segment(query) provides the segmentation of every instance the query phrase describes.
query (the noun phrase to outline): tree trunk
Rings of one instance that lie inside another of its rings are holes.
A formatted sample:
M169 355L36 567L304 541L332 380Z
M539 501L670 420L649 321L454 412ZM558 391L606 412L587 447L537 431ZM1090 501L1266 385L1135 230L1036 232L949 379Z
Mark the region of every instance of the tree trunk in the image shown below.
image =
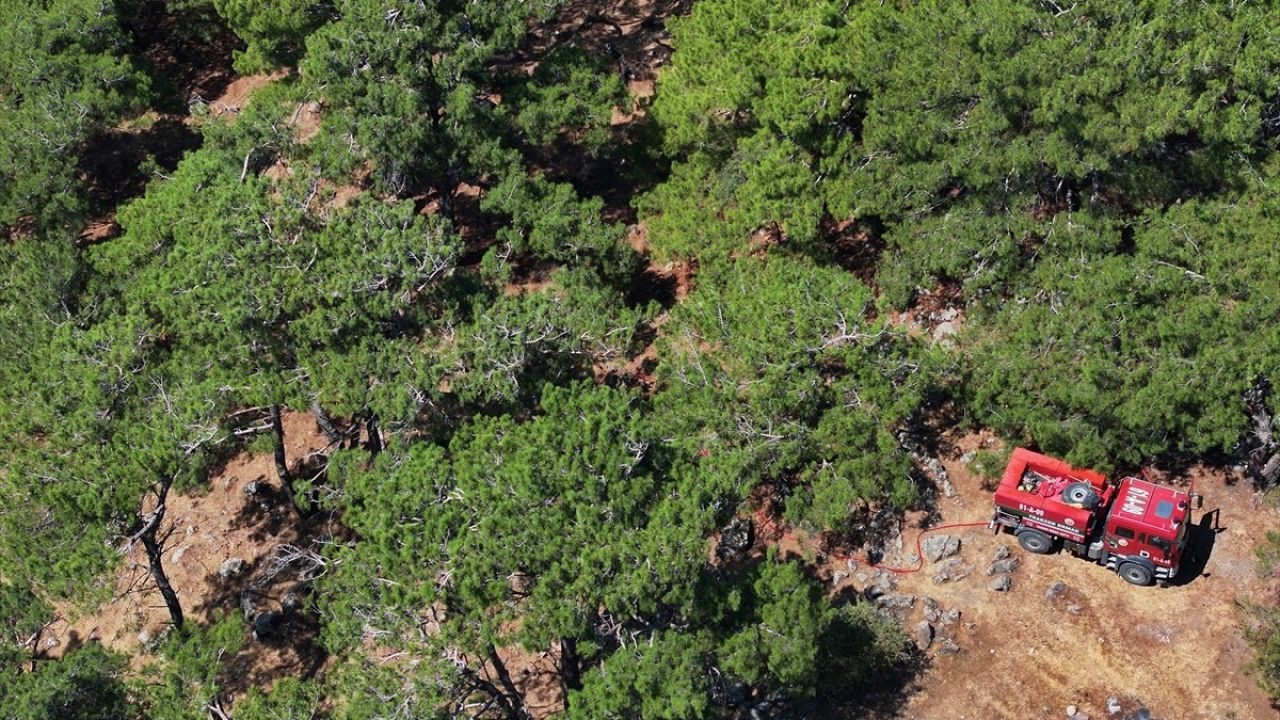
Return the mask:
M525 707L521 696L515 686L504 664L498 655L494 646L491 643L488 647L488 658L493 667L501 685L509 699L515 717L519 720L529 720L531 716Z
M512 705L512 701L496 686L490 681L481 677L474 669L464 667L461 672L470 682L473 686L491 697L500 706L505 717L511 720L519 720L516 708Z
M367 435L367 443L366 448L371 454L375 456L383 450L383 443L379 427L377 414L370 410L366 412L365 424Z
M279 479L291 506L299 516L303 515L296 500L293 483L293 478L288 469L287 460L285 450L284 435L281 416L281 408L279 404L273 404L270 408L270 419L274 441L274 462Z
M150 572L155 583L163 598L174 626L181 629L184 621L183 611L176 593L172 587L162 565L162 550L156 536L156 529L160 522L156 522L149 531L145 532L141 537L149 562ZM163 509L159 515L163 517Z
M343 439L343 435L339 433L334 425L332 420L324 410L318 401L312 403L311 409L318 425L331 445L337 447Z
M184 615L177 595L170 583L163 566L163 549L157 535L165 517L167 496L173 482L172 476L166 476L161 479L159 486L155 489L157 501L156 507L149 517L143 516L143 526L134 537L141 540L149 561L149 571L168 609L173 625L177 628L182 628L184 621Z
M567 709L570 699L570 691L582 689L580 666L580 660L576 648L576 640L569 637L562 637L560 641L559 672L564 690L564 701Z

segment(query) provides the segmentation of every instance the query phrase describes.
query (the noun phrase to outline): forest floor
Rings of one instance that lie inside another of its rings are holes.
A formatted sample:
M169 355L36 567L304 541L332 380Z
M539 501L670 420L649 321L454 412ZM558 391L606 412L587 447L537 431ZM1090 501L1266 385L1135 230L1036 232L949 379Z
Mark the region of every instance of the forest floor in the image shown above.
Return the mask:
M1091 719L1127 717L1140 707L1165 720L1277 717L1266 696L1243 668L1253 655L1241 635L1239 600L1262 600L1266 584L1258 578L1253 550L1265 531L1280 529L1280 512L1262 503L1249 486L1224 471L1194 466L1182 479L1194 479L1205 498L1204 510L1195 514L1192 538L1201 558L1167 588L1132 586L1101 567L1062 553L1040 556L1023 551L1010 534L995 536L983 526L944 531L962 540L959 554L909 574L891 574L845 557L820 557L817 569L835 596L884 592L882 603L894 609L906 632L916 638L931 613L933 636L918 673L868 716L909 720L961 720L979 718L1063 718L1069 705ZM961 458L989 439L982 435L946 433L940 459L956 489L954 497L938 497L939 524L989 521L991 513L991 487L970 472ZM993 590L988 572L1002 544L1018 562L1008 591ZM916 528L903 533L903 550L884 559L883 566L914 567ZM776 542L813 558L812 544L785 532ZM961 612L958 621L945 622L949 609Z
M285 594L296 589L296 580L288 572L272 577L279 547L308 547L327 538L323 517L300 522L278 484L271 454L243 452L236 455L198 492L172 494L168 500L165 526L164 567L190 621L207 624L223 616L242 613L246 597L252 601L255 612L280 612ZM132 657L136 671L154 657L145 652L166 630L171 618L149 574L146 556L139 542L129 549L116 577L112 598L85 614L66 604L56 608L60 619L46 630L39 646L46 656L57 657L89 641L97 641L107 648ZM326 658L314 643L316 632L314 620L293 623L281 637L262 642L248 642L237 658L233 686L223 689L235 693L255 686L262 687L282 676L309 676L318 670ZM328 445L310 413L286 413L283 417L287 454L292 465Z

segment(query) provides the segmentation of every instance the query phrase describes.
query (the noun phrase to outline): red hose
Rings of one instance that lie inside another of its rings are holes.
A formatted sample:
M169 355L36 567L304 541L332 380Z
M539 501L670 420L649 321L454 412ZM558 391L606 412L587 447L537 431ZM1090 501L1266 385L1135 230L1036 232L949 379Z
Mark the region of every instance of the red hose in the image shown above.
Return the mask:
M954 528L985 526L990 526L990 521L979 521L981 522L952 523L923 529L916 535L916 554L917 558L916 567L912 568L894 568L885 566L878 563L871 564L871 567L897 574L910 574L920 571L924 566L924 560L921 543L923 536L927 533L945 529Z
M951 523L923 529L916 534L915 545L917 561L915 567L909 568L895 568L876 563L860 561L852 556L839 553L829 553L833 557L840 560L860 562L876 569L881 569L892 573L905 575L919 572L924 566L924 560L922 548L922 539L925 534L946 529L985 526L990 526L990 521L979 521L977 522ZM761 521L764 527L778 529L776 525L770 520L761 516Z

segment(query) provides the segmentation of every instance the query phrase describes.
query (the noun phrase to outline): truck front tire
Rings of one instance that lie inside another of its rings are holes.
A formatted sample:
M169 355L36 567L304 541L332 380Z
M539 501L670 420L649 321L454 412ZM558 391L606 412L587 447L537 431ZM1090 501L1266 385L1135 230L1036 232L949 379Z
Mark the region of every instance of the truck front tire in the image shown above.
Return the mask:
M1023 530L1017 533L1017 539L1020 546L1027 551L1036 554L1049 554L1054 548L1053 540L1046 534L1036 530Z
M1149 569L1142 565L1132 562L1127 562L1120 565L1117 572L1124 580L1132 584L1140 586L1146 586L1150 585L1153 579L1153 574Z

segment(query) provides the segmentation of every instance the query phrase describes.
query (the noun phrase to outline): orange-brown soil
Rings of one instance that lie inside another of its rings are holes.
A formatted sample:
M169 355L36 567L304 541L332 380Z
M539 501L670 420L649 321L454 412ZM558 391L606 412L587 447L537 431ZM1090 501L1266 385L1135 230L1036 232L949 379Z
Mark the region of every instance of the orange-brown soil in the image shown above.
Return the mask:
M164 546L164 567L190 621L205 624L222 615L240 613L241 592L252 585L261 587L255 601L260 610L279 611L283 594L292 588L288 583L260 584L275 549L282 544L306 546L311 538L281 492L270 454L242 453L233 457L206 487L193 494L170 494L161 537L168 536ZM61 619L46 630L39 649L52 658L91 640L133 657L136 669L153 659L144 648L169 627L169 614L149 575L145 554L139 542L129 549L117 577L113 597L87 614L65 605L58 608ZM236 689L265 684L280 676L313 673L324 659L303 636L288 642L258 642L249 639L237 660ZM309 413L285 413L283 420L288 458L293 465L328 444ZM233 558L244 560L243 569L230 578L218 573L223 562ZM249 483L258 483L259 491L251 496L245 492Z
M1040 556L1023 551L1010 534L995 536L984 527L942 531L962 538L960 561L968 576L943 583L933 580L943 563L927 563L919 573L893 576L896 582L890 593L917 596L914 606L902 616L905 630L912 634L925 613L924 598L933 598L943 610L960 609L960 621L934 625L938 637L926 653L926 663L905 693L878 716L915 720L953 720L1001 718L1063 718L1070 704L1093 719L1123 717L1143 706L1163 720L1256 719L1278 717L1269 700L1243 668L1253 656L1239 629L1238 599L1263 600L1267 586L1256 577L1253 550L1267 530L1280 529L1280 513L1262 503L1249 486L1226 472L1198 467L1188 473L1205 497L1204 510L1194 514L1193 542L1208 559L1191 566L1168 588L1131 586L1104 568L1064 553ZM991 513L991 491L960 461L963 454L977 449L984 437L971 434L952 437L941 460L957 492L953 498L938 498L939 524L988 521ZM876 570L857 552L858 561L824 556L818 571L829 583L836 571L848 574L831 587L834 594L864 591L875 582ZM1005 593L990 589L988 571L999 545L1008 546L1021 565L1012 573L1013 588ZM882 561L889 567L911 567L918 527L904 533L904 549ZM802 553L814 543L787 532L781 542ZM1111 697L1119 701L1123 713L1109 716L1106 705ZM948 639L960 649L952 655L940 652ZM1057 593L1049 592L1056 582L1066 586Z

